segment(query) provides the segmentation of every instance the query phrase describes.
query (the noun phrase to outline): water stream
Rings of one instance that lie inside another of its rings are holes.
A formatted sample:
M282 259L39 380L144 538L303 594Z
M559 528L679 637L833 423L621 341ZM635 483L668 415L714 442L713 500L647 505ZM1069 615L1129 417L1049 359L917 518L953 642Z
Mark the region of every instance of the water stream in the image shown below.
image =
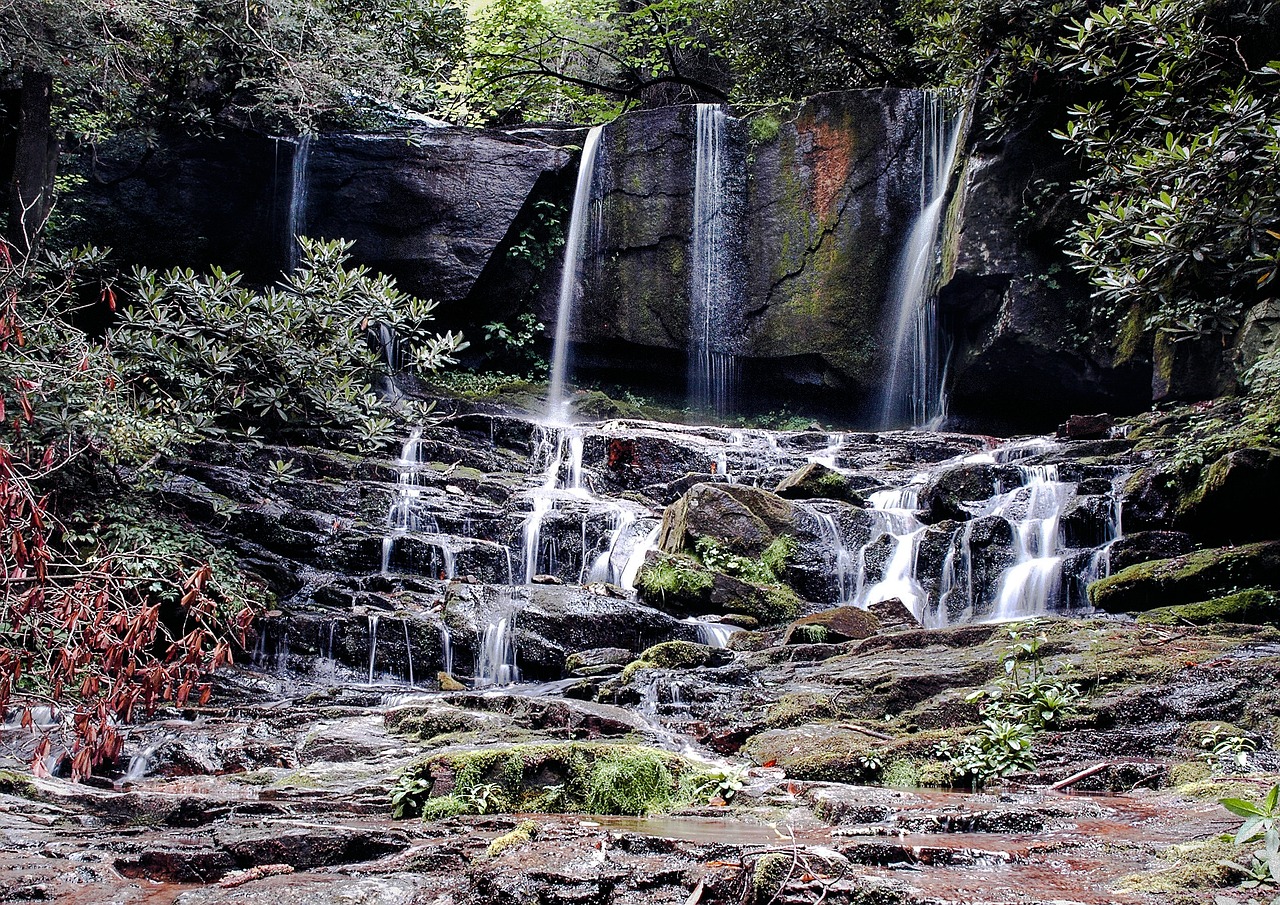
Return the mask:
M940 423L946 413L945 378L945 350L937 312L936 283L940 229L948 195L947 189L957 152L963 117L948 108L944 99L933 93L925 94L922 113L920 208L892 278L887 304L893 318L889 341L890 355L888 371L882 390L880 422L883 427L924 426Z
M732 301L727 283L728 251L726 112L721 105L697 104L696 111L695 178L693 208L692 265L689 269L690 291L689 328L689 403L692 410L720 417L732 411L736 380L737 363L731 346L733 325L726 308Z

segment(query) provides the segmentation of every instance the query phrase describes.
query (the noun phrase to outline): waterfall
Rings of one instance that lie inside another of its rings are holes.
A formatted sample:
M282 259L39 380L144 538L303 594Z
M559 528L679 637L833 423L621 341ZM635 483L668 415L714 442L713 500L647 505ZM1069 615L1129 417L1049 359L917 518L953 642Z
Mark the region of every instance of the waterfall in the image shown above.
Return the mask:
M840 605L847 605L856 601L857 587L857 575L855 557L845 542L835 517L810 505L802 507L815 521L821 534L832 550L834 558L834 574L838 594L837 601Z
M994 619L1010 619L1047 613L1063 592L1062 574L1063 558L1060 552L1060 518L1074 490L1073 486L1060 481L1056 465L1017 466L1024 484L997 504L992 514L1004 516L1013 527L1016 563L1001 576Z
M453 647L451 634L446 624L442 621L439 629L442 654L442 662L443 672L448 675L452 676L454 663Z
M583 437L580 431L573 429L560 429L541 427L539 431L535 460L545 457L547 462L541 486L533 491L530 512L521 527L522 555L524 564L523 581L528 585L538 573L539 562L546 562L549 572L554 572L553 555L544 560L541 555L542 542L541 537L542 526L548 514L554 510L558 499L564 496L585 500L591 498L583 487L582 475Z
M737 365L735 357L728 347L732 339L733 324L726 315L725 306L730 302L727 279L728 228L726 178L726 114L722 106L710 104L697 104L696 111L695 180L693 206L692 265L690 269L689 348L688 380L690 408L724 418L733 408Z
M421 512L421 487L417 484L416 466L420 464L421 428L415 428L404 445L398 464L399 470L396 495L388 512L386 532L383 537L381 555L381 574L391 574L397 543L406 535L415 534L427 543L430 553L427 562L414 562L410 564L420 573L432 578L449 579L456 577L456 554L451 539L440 533L439 524L432 514Z
M916 577L916 557L920 540L926 529L915 516L920 488L928 476L919 474L907 487L876 492L870 498L875 529L868 546L886 535L892 538L892 549L879 581L867 587L866 547L861 550L856 600L860 606L896 598L921 619L928 598Z
M650 532L634 549L628 559L621 575L620 585L627 590L634 590L636 577L643 566L648 553L657 549L658 542L661 530L660 522Z
M415 685L414 673L412 644L411 641L409 623L409 619L402 619L406 648L407 676L409 685Z
M288 268L290 273L298 269L301 256L301 249L298 240L306 228L306 215L309 190L309 163L311 139L309 135L300 135L295 142L291 165L291 185L287 227L288 235Z
M520 681L520 674L518 666L515 633L515 621L518 608L514 597L492 617L482 633L474 683L478 686L509 685Z
M944 350L938 318L935 280L940 228L946 202L948 181L956 156L963 117L950 111L940 97L931 93L925 95L922 114L920 208L894 272L888 298L888 310L893 314L889 370L882 391L880 420L883 427L922 426L939 423L946 413Z
M699 643L715 648L727 648L730 640L733 635L743 630L739 627L692 617L679 620L684 624L691 625L696 628Z
M567 375L569 364L569 346L573 317L580 295L584 252L587 247L595 169L603 126L596 126L589 131L583 146L568 234L566 238L564 266L558 299L546 417L553 423L567 422L570 415L566 391Z
M369 655L368 684L373 684L375 673L375 664L377 648L377 638L378 626L380 617L377 615L368 615L369 636Z

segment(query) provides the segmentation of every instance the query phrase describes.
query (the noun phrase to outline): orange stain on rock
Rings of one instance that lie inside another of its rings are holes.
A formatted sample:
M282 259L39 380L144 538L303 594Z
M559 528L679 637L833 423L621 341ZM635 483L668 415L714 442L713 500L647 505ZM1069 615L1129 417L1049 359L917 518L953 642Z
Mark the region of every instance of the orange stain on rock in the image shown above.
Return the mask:
M812 143L809 155L811 159L813 207L822 223L826 223L834 212L842 191L846 185L852 169L854 152L854 136L847 130L835 128L825 123L815 123L812 132Z

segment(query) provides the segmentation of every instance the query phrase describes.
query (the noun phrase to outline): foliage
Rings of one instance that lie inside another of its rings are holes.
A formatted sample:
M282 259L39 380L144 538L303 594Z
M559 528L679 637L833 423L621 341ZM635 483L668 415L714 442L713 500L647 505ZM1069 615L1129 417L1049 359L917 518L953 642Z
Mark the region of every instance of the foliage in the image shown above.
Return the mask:
M691 780L692 797L703 798L711 803L731 803L735 796L744 789L748 775L748 767L721 766L707 771Z
M735 554L710 536L700 536L695 543L695 552L703 564L711 570L731 575L751 583L761 585L774 585L781 581L787 564L796 551L796 540L788 535L781 535L769 544L757 560Z
M379 447L394 437L393 427L371 385L392 369L383 350L370 345L371 330L386 327L413 349L412 371L429 371L454 362L452 354L466 346L459 334L430 335L425 331L435 304L403 294L392 279L363 267L348 268L351 242L302 239L302 264L280 286L261 291L243 286L241 275L214 268L209 277L175 269L162 274L143 269L135 271L137 302L126 310L106 340L144 412L182 425L187 436L216 435L260 425L274 431L316 431L331 440L355 433L366 447Z
M1200 746L1204 751L1203 757L1214 773L1221 773L1223 760L1228 760L1240 768L1247 768L1252 754L1256 752L1257 745L1251 739L1234 733L1220 725L1215 725L1205 733L1200 742Z
M378 107L391 105L428 113L440 108L444 87L463 48L464 6L456 0L103 0L52 3L47 0L8 0L0 17L0 79L11 81L26 67L55 72L64 125L87 141L98 141L119 127L166 123L204 130L218 120L246 121L273 131L358 123Z
M1030 631L1014 627L1009 633L1010 642L1003 653L1000 674L993 684L968 696L969 702L981 702L982 725L964 741L958 750L941 749L937 752L946 762L954 778L967 780L976 787L1018 771L1033 768L1032 742L1034 734L1069 717L1083 696L1079 686L1046 669L1042 660L1042 647L1048 638L1042 633L1034 633L1034 626Z
M1223 865L1244 875L1239 887L1250 890L1269 887L1274 891L1280 884L1280 785L1272 787L1261 801L1253 802L1232 798L1222 799L1219 803L1233 814L1244 818L1244 822L1234 836L1234 844L1241 845L1261 840L1263 847L1252 852L1250 864L1243 865L1235 861L1222 861ZM1278 895L1273 898L1272 905L1280 899Z
M711 590L713 582L711 574L694 560L687 557L668 555L661 555L654 562L646 564L637 575L636 587L645 597L665 599L670 598L675 601L699 599Z
M589 813L642 816L669 807L677 784L666 764L666 759L657 753L641 749L634 752L619 752L601 759L590 773L587 784L586 808Z
M538 348L545 326L532 313L525 313L516 317L512 326L502 322L495 322L485 325L485 339L491 348L490 357L504 362L511 363L529 379L544 380L548 377L549 365L546 359L538 353Z

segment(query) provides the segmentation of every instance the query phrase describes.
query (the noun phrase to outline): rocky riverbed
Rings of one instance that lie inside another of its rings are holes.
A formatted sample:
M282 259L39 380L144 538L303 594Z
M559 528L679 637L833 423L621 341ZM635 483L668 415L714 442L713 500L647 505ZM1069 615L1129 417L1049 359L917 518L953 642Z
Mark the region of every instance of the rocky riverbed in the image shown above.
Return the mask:
M1002 441L958 434L739 431L624 421L556 428L508 416L463 415L413 434L398 460L366 459L324 449L216 446L165 466L174 510L240 558L279 598L207 706L162 711L134 728L118 772L81 785L21 773L29 732L13 724L3 734L15 770L0 774L3 897L76 902L539 903L744 902L1203 902L1236 878L1217 861L1234 853L1211 839L1233 825L1214 799L1226 793L1255 797L1275 780L1280 634L1275 628L1165 611L1112 615L1092 609L1079 577L1093 581L1092 602L1116 611L1208 599L1276 580L1265 534L1228 549L1209 527L1222 490L1188 506L1160 497L1159 457L1101 424L1090 439ZM1034 668L1080 688L1083 698L1032 737L1033 760L971 795L947 767L982 718L974 694L1002 676L1014 632L1041 635ZM604 775L621 789L641 767L668 778L659 816L592 815ZM1243 738L1254 750L1245 770L1205 754L1205 736ZM1059 793L1049 787L1088 772Z

